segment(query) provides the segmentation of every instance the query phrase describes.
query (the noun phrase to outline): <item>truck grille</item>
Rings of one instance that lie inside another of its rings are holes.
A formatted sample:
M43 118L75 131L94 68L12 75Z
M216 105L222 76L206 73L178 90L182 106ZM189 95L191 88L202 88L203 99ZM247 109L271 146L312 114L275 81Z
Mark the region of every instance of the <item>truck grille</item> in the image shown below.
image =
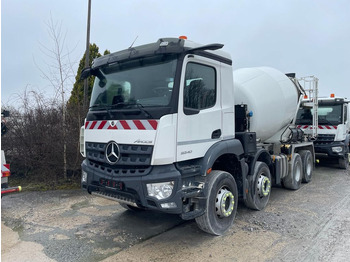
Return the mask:
M323 144L329 144L333 142L334 142L335 135L333 134L319 134L317 137L317 139L314 143L318 145Z
M114 165L112 165L107 161L105 153L107 143L102 143L86 142L86 156L89 161L90 167L95 169L108 175L117 176L133 175L136 176L145 175L149 173L151 168L150 166L152 155L153 150L153 146L143 145L133 145L119 144L120 154L120 158L118 162Z

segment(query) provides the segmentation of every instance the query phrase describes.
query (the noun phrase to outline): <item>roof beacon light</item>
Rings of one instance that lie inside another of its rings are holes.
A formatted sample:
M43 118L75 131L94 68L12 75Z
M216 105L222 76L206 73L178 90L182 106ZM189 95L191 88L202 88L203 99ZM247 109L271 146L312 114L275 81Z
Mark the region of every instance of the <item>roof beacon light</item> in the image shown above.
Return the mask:
M306 95L304 95L304 99L307 99L309 97Z
M179 39L187 40L187 36L179 36Z
M335 96L335 94L333 93L329 95L331 96L329 97L334 98Z

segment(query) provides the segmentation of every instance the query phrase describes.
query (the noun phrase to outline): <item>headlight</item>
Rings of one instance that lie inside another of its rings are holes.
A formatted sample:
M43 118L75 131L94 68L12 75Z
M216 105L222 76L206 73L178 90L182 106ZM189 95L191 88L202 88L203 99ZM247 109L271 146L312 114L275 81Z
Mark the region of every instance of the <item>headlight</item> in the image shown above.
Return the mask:
M85 157L85 148L84 137L84 133L85 129L83 125L80 130L80 138L79 136L80 144L80 152L83 157Z
M157 183L147 184L147 189L148 195L152 197L156 197L159 200L165 199L171 196L172 192L173 192L174 182L175 181L169 181L171 182Z
M339 147L332 147L332 151L336 153L338 153L342 152L342 147L338 146Z
M88 172L82 171L82 175L81 182L83 183L87 183L87 173Z

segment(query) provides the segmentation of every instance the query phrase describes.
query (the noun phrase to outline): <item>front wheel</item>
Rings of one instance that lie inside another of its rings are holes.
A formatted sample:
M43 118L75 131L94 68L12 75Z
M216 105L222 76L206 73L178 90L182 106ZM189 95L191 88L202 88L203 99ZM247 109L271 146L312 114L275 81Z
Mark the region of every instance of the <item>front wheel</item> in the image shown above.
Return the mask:
M208 233L215 235L222 235L230 228L234 221L237 209L238 199L238 195L237 186L235 180L232 175L226 172L222 171L213 171L207 176L206 191L207 195L206 208L205 212L202 216L195 218L196 222L200 229Z
M349 165L349 153L348 153L346 154L345 154L344 158L341 158L337 161L339 161L339 167L342 169L346 169L344 170L348 169Z

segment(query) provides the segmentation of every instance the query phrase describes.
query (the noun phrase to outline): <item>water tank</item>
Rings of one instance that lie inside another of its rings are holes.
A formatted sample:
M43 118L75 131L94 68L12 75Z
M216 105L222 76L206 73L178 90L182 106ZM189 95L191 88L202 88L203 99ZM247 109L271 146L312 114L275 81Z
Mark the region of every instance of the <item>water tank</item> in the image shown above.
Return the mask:
M283 73L273 68L267 67L259 67L255 68L244 68L233 71L234 83L234 94L235 104L248 104L248 111L252 111L253 115L250 119L250 131L256 132L257 138L260 138L262 142L277 143L280 139L280 135L287 126L293 119L297 109L299 97L299 91L292 81Z

